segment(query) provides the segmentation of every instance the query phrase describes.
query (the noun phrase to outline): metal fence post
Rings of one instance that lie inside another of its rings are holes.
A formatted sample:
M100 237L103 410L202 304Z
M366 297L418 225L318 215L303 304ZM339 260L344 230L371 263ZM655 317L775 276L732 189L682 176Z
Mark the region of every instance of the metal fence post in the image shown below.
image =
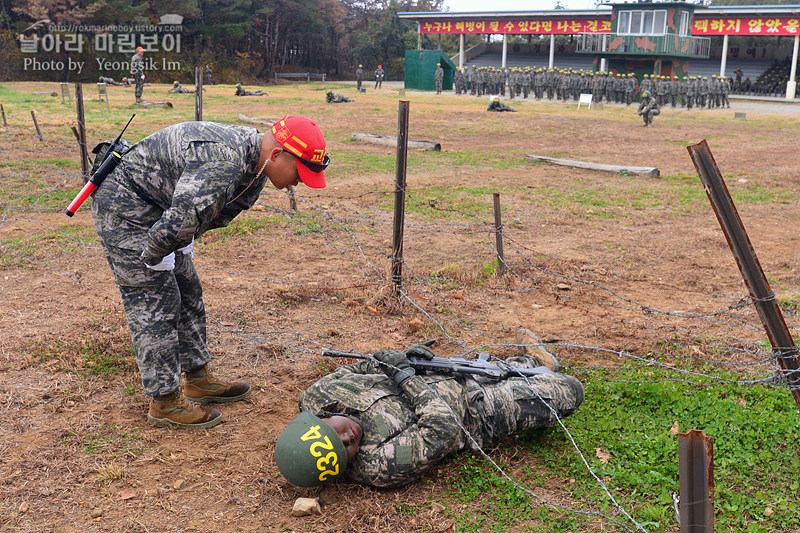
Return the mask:
M713 494L714 485L713 474L713 438L707 436L703 431L691 430L684 434L678 434L679 440L679 474L680 496L680 533L714 533L714 519Z
M720 224L724 233L772 346L775 358L798 406L800 409L800 368L798 364L798 350L785 321L747 234L732 199L707 143L704 139L698 144L687 147Z

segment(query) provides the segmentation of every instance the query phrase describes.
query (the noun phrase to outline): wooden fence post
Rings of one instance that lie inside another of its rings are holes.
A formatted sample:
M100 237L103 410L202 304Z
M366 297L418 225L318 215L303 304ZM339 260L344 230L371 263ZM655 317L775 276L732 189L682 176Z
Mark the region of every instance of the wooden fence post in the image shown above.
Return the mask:
M402 287L403 240L404 228L404 215L406 180L407 150L408 135L409 101L400 100L399 104L397 145L396 168L395 195L393 230L392 269L391 278L395 285L395 291L399 291Z
M82 85L79 83L75 84L76 103L80 152L81 158L81 166L84 179L87 179L89 175L88 154L86 139L85 119L84 110Z
M203 121L203 67L196 67L195 72L195 121Z
M504 260L502 227L501 216L500 193L493 193L494 213L494 218L495 220L494 227L496 239L496 250L499 268L498 271L501 275L505 273L506 267Z
M35 127L37 135L40 141L43 141L43 137L41 133L35 113L32 109L31 114Z

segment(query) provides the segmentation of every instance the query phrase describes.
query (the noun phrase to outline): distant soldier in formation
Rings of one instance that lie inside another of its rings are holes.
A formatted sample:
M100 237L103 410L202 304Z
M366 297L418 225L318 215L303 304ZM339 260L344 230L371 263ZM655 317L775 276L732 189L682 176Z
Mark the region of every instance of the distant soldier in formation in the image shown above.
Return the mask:
M628 73L627 79L625 81L625 102L627 107L633 102L633 98L636 93L637 89L638 82L636 78L633 73Z
M326 90L326 103L337 103L352 102L353 100L341 94L333 92L330 90Z
M375 79L375 89L382 88L382 83L385 77L385 72L381 65L379 64L377 69L374 71Z
M183 94L192 93L196 92L193 90L189 90L185 88L182 87L179 81L175 80L173 84L173 87L167 92L172 93L178 93Z
M735 79L735 80L733 88L738 92L741 88L742 82L743 72L740 67L736 67L738 68L734 71Z
M646 91L642 93L640 105L637 114L643 117L644 125L646 127L652 124L653 118L656 115L660 114L660 110L658 102L655 98L651 96L649 92Z
M505 104L501 102L499 97L495 96L490 99L490 103L486 111L499 112L505 112L503 111L512 112L516 112L516 109L512 108Z
M721 95L721 106L723 107L730 108L730 104L729 95L731 91L731 84L729 78L722 78Z
M436 69L434 75L436 91L436 94L441 94L442 90L444 74L444 70L442 68L440 63L436 63Z
M100 76L99 78L99 82L101 83L105 83L108 85L117 86L121 86L124 84L115 81L113 78L111 78Z
M465 72L465 79L467 90L470 94L474 95L475 93L474 79L475 75L475 65L473 65L468 70L465 66L464 74Z
M260 96L267 95L269 94L260 90L254 91L245 90L241 83L237 83L236 89L235 96Z
M457 95L466 94L467 88L466 74L462 68L456 68L454 72L453 83L456 96Z
M671 105L674 109L677 105L680 93L680 84L676 76L672 75L672 79L669 83L669 92L668 92Z
M689 111L693 108L695 100L697 96L697 91L698 89L696 77L690 76L687 84L686 85L686 106Z
M360 94L361 90L363 81L364 80L364 76L363 65L359 64L357 70L356 69L357 86L357 90Z

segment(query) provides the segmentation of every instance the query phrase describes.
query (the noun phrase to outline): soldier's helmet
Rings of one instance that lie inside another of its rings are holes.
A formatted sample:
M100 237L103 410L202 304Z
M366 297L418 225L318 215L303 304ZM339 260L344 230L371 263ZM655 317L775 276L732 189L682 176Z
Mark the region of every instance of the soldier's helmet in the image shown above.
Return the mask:
M333 91L329 90L326 90L326 95L331 93Z
M495 102L500 102L500 98L496 96L492 98L492 101Z
M99 82L102 82L103 81L103 77L101 75L99 78Z
M284 430L278 438L274 447L274 457L280 472L290 483L301 487L312 487L342 479L347 465L347 457L343 442L334 429L321 419L306 410L296 417Z
M179 81L175 80L173 83L173 85L178 85L179 83Z
M705 75L703 78L703 80L707 80L708 79Z
M360 69L361 68L364 66L361 64L358 65Z
M437 63L436 66L440 66L440 63Z
M240 87L243 85L241 83L236 83L238 84L235 86Z
M647 91L645 91L641 93L642 98L646 98L650 96L650 93Z

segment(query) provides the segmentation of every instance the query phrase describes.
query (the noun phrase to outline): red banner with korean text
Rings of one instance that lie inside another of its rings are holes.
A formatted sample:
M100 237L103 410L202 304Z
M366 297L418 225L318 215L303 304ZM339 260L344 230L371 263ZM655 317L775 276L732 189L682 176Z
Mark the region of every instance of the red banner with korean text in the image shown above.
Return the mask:
M518 20L500 20L494 19L463 21L444 20L440 21L420 21L420 33L473 34L567 34L590 33L610 33L611 25L610 19L599 19L577 18L575 19L540 19Z
M695 36L710 35L766 35L783 36L800 34L800 18L796 17L701 17L695 16L691 33Z

